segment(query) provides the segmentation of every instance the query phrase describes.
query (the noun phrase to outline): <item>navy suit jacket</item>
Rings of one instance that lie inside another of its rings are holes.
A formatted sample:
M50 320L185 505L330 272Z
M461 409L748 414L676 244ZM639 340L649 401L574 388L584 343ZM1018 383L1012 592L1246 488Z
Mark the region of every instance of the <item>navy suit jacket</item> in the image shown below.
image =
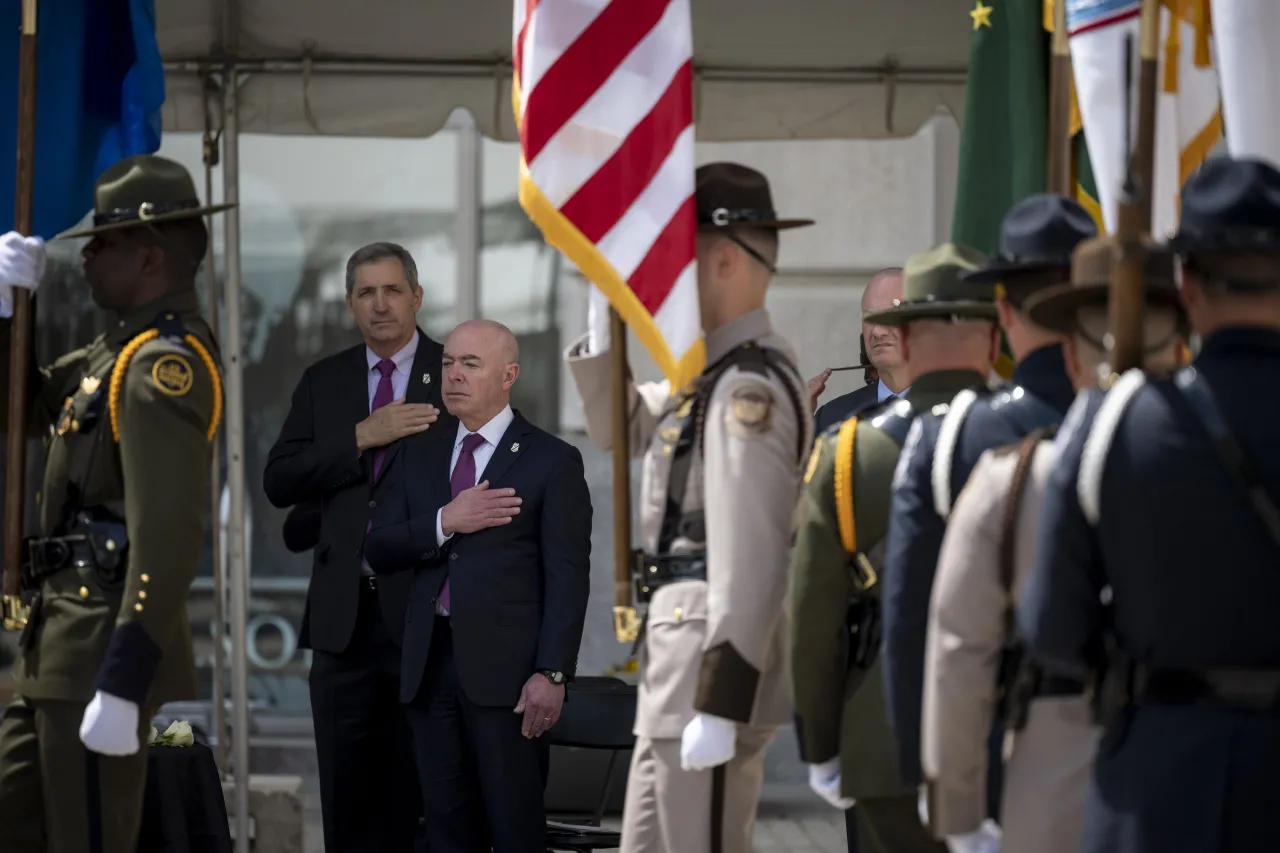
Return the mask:
M815 414L815 435L820 435L831 426L841 423L845 420L878 403L878 383L873 383L835 398L819 407Z
M450 502L450 464L455 441L408 440L364 546L367 561L378 575L412 572L413 580L407 608L401 667L401 701L412 702L421 688L435 623L435 605L446 575L450 578L450 617L458 677L465 695L477 705L515 707L527 678L542 669L561 671L571 678L575 672L589 594L592 508L581 455L575 447L529 423L517 412L480 476L493 489L512 488L522 500L520 511L510 523L469 534L456 533L440 547L436 539L436 512Z

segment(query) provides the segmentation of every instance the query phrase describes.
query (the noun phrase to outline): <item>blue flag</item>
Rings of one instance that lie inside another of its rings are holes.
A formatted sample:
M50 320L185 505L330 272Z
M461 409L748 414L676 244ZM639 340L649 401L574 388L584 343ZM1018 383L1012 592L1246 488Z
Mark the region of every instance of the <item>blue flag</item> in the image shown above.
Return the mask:
M47 239L77 224L93 207L94 181L103 170L126 157L158 150L161 138L161 109L165 95L163 66L155 34L154 0L47 0L39 5L34 207L34 233ZM4 83L0 90L0 233L13 230L21 19L21 3L9 0L0 11L0 60Z

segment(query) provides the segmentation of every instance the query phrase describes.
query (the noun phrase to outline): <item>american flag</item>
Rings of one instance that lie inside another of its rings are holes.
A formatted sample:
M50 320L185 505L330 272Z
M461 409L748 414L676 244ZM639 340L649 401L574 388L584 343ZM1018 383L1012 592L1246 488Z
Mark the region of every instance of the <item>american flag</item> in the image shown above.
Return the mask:
M570 259L606 296L676 389L698 374L704 359L700 335L695 254L693 78L690 0L514 0L513 100L521 147L520 202L549 243Z

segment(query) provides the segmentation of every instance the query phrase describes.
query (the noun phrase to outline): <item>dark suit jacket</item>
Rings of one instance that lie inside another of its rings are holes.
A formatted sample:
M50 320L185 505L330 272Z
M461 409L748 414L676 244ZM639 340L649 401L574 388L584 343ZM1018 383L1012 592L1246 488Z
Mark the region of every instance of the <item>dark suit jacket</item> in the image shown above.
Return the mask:
M284 523L282 534L287 549L293 553L301 553L314 548L319 542L321 523L321 501L313 500L296 506L291 509Z
M517 412L480 476L494 489L512 487L523 502L512 523L468 534L457 533L439 547L436 538L436 512L450 501L450 465L457 427L445 441L409 441L366 543L366 557L378 575L399 573L413 578L405 630L401 668L401 701L411 702L419 692L431 642L436 599L447 573L450 578L450 603L455 659L462 690L477 705L515 707L525 681L539 669L557 670L571 677L575 672L589 593L592 508L581 455L575 447L532 425Z
M833 399L819 407L815 415L815 434L819 435L831 426L838 424L878 402L878 384L873 383Z
M319 533L314 547L312 577L300 632L300 646L337 654L343 652L350 642L357 619L362 552L367 524L406 442L402 440L389 445L378 483L371 482L374 451L357 454L355 426L369 416L368 365L364 343L312 364L304 373L294 393L290 409L264 470L264 491L273 505L283 508L310 502L319 502ZM405 396L408 403L430 403L441 410L441 417L421 438L445 435L447 447L454 434L457 422L445 414L440 391L442 346L419 331L419 342ZM379 597L387 627L398 641L402 633L408 581L391 579Z

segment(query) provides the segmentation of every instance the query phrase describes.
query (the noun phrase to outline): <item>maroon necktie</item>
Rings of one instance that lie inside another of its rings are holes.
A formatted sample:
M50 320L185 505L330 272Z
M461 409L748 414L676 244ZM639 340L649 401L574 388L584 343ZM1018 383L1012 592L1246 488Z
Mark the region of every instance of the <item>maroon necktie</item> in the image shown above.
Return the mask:
M391 359L382 359L374 366L380 374L379 382L375 392L371 406L371 412L376 410L394 401L394 392L392 377L396 365ZM373 463L373 479L376 483L385 456L386 447L379 447L375 451ZM367 535L372 526L372 516L367 523L365 535ZM367 562L363 562L363 568L370 573Z
M450 479L451 497L456 498L460 493L477 485L474 451L486 442L479 433L471 433L464 437L459 455ZM450 611L450 593L449 580L446 576L439 595L439 604L444 614L448 615Z

